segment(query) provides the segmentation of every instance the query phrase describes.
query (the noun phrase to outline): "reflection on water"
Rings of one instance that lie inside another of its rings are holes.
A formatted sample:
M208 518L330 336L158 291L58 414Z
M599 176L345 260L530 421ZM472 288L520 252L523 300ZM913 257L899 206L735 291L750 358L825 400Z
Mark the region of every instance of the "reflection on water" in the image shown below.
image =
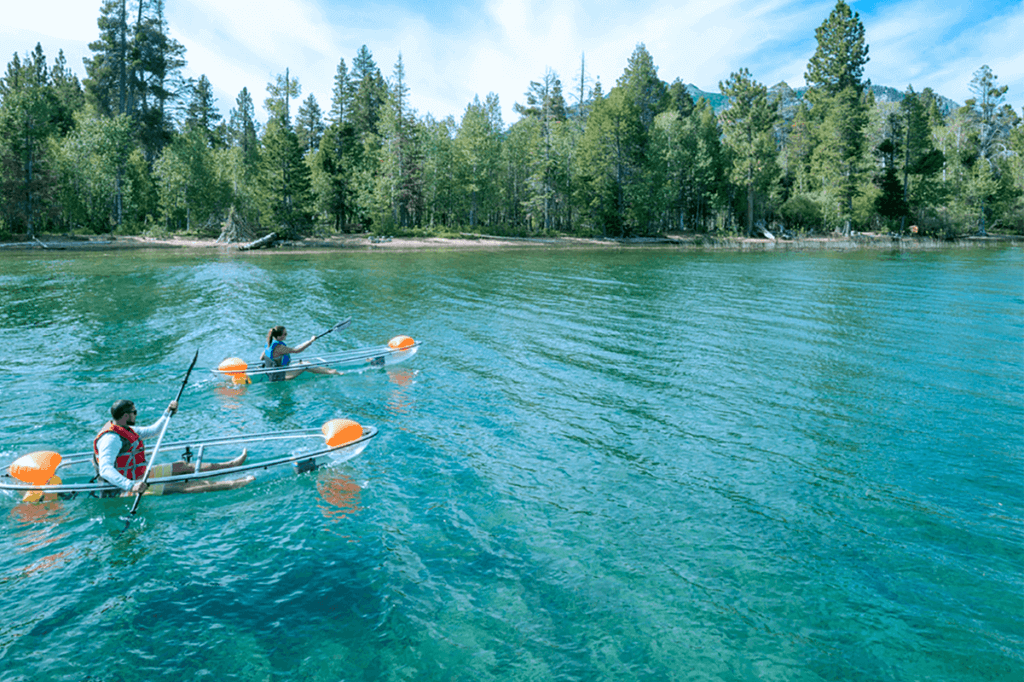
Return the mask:
M319 475L316 483L317 489L324 504L318 504L318 507L325 518L334 521L339 521L362 510L360 502L361 487L350 477L337 471L329 469L323 469Z
M23 523L37 523L57 520L62 511L62 502L58 500L47 500L39 502L21 502L15 505L11 510L11 515L14 519Z
M387 368L387 375L390 382L400 387L407 387L411 385L416 375L416 371L406 368Z
M25 568L24 573L25 577L38 573L44 572L62 565L68 562L72 554L72 549L66 549L43 557Z
M388 368L387 373L388 380L396 387L387 391L387 411L394 415L402 415L408 413L411 408L409 388L413 385L416 374L414 370L403 368Z
M218 383L215 389L215 393L219 396L232 399L243 397L247 393L249 384L245 383L224 382ZM223 401L224 406L231 408L237 408L239 405L237 401L232 400Z

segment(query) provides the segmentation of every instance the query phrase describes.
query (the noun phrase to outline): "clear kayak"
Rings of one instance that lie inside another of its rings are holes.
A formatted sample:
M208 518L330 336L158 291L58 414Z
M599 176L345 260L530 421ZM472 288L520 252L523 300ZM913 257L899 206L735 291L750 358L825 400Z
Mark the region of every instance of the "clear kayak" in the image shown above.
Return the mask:
M293 357L292 363L286 367L265 367L263 361L259 360L251 363L236 357L224 359L212 372L239 382L259 377L265 377L272 380L279 378L283 372L320 367L335 369L339 371L358 371L395 365L407 360L416 354L420 345L407 335L394 338L386 345L306 356L301 358Z
M321 427L203 439L195 439L162 444L147 482L151 485L146 495L195 491L181 489L183 484L198 481L225 481L267 476L262 472L285 472L304 473L346 462L360 455L379 431L373 426L363 426L348 420L331 420ZM0 493L28 502L69 499L81 496L106 497L119 495L122 490L96 477L92 451L62 456L49 451L32 453L16 460L0 477ZM231 464L244 458L239 456L244 448L248 455L238 464ZM176 469L191 469L190 473L175 473Z

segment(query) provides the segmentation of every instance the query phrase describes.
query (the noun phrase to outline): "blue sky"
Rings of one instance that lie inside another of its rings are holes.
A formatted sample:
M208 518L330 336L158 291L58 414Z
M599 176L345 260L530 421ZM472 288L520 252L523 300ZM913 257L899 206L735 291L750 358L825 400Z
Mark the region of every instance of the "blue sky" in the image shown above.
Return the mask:
M312 92L324 111L329 107L334 74L342 57L349 66L360 45L367 45L387 78L401 52L413 105L419 113L460 118L471 98L494 92L500 97L506 125L514 122L513 103L522 102L530 81L540 79L548 68L558 73L567 92L576 81L584 55L588 78L599 78L607 93L638 43L646 44L664 81L677 78L710 92L733 71L746 66L756 79L770 86L782 80L797 87L816 45L814 32L834 7L834 0L503 0L437 2L347 0L166 0L166 13L173 36L187 47L187 76L207 75L213 85L222 113L229 112L241 87L250 89L262 119L266 84L286 68L301 81L303 99ZM1020 111L1024 98L1024 1L854 0L850 3L865 25L870 59L864 74L876 84L920 90L927 86L959 102L971 96L968 85L977 69L986 63L1009 89L1007 101ZM26 53L39 41L51 60L63 48L69 63L81 77L88 43L96 38L100 0L58 0L54 2L17 2L0 16L0 54L5 66L14 52Z

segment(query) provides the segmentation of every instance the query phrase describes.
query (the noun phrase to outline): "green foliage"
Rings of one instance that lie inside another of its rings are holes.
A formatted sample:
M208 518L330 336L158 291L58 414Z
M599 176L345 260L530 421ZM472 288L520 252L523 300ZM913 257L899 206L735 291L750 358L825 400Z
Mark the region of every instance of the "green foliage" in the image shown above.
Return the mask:
M358 158L361 147L356 141L355 130L351 124L336 120L326 128L319 147L311 162L311 182L315 198L315 207L322 215L327 216L335 232L344 232L352 221L355 205L355 187L353 171L358 165Z
M482 103L477 96L467 107L455 137L455 147L458 189L460 202L456 220L475 228L481 223L488 225L495 224L499 211L499 184L498 174L500 169L503 126L498 96L491 92Z
M635 235L648 226L651 208L642 166L646 138L635 102L623 88L615 87L607 97L596 104L592 112L581 145L581 178L580 190L588 200L583 207L584 218L604 236L623 237Z
M213 152L209 147L205 133L196 126L183 135L178 136L164 151L154 166L153 174L159 191L160 216L163 226L170 232L192 232L201 227L207 227L219 224L227 210L230 190L216 172Z
M56 63L52 76L41 47L38 43L35 50L27 55L23 64L16 53L0 81L0 191L7 223L33 235L36 227L54 222L56 215L53 199L56 181L51 167L50 140L58 137L72 127L71 103L67 99L68 92L62 91L60 81L66 76L61 62Z
M124 181L124 170L133 150L131 120L123 115L112 118L95 118L79 115L75 129L54 149L55 161L61 180L57 190L57 200L62 209L63 219L71 229L82 229L95 233L110 232L122 224L125 213L131 214L134 198L131 185Z
M721 129L709 103L702 98L696 104L690 116L684 117L677 111L669 110L656 117L653 141L653 147L662 164L663 189L659 196L665 212L664 225L666 229L689 229L704 231L708 229L715 210L719 208L724 191L727 159L721 144Z
M805 231L819 228L823 223L823 212L819 204L813 199L806 195L794 195L785 202L780 209L780 213L789 229Z

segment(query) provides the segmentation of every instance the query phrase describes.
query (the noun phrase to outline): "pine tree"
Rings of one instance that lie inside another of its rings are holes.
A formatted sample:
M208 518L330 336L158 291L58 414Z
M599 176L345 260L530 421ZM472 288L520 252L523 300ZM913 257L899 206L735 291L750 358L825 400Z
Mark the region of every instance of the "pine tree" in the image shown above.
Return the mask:
M941 190L936 180L937 174L942 170L945 160L944 155L934 147L929 116L923 97L914 92L913 88L909 88L899 106L904 130L902 168L902 197L908 215L923 207L938 205L941 200ZM905 227L905 215L901 220L901 234Z
M624 90L625 95L635 107L644 130L649 131L653 125L654 117L666 109L669 103L668 89L665 83L658 78L653 58L642 42L635 48L622 75L618 79L616 85Z
M853 211L853 200L860 192L860 187L866 172L864 155L866 138L864 132L867 122L867 111L862 99L853 87L848 87L832 99L826 116L819 129L819 141L813 152L811 164L813 174L822 179L822 189L835 205L835 215L842 224L844 233L849 235Z
M844 0L839 0L826 21L816 29L817 48L809 63L804 75L808 88L807 96L815 106L850 87L854 88L859 97L867 84L863 79L863 69L868 60L868 46L865 42L865 32L858 13L852 11Z
M206 142L208 148L213 149L223 147L225 143L224 135L225 131L220 113L217 107L211 83L204 74L191 86L191 95L185 112L184 125L185 130L197 130Z
M304 159L297 135L288 121L279 116L268 121L263 140L263 151L261 159L262 171L264 215L268 216L284 238L298 237L311 223L310 206L310 170Z
M575 103L571 110L571 116L576 119L585 121L593 101L593 93L592 80L587 73L586 69L585 54L581 54L581 59L580 70L574 77L574 82L572 90L572 97Z
M419 129L416 121L415 112L409 105L409 89L406 83L404 63L399 53L388 88L388 93L379 124L380 142L380 162L377 175L377 206L378 222L382 225L409 227L417 223L423 207L422 164Z
M228 133L231 144L242 149L243 157L249 161L255 161L258 157L258 141L259 125L255 118L255 110L253 101L247 89L243 87L236 99L236 108L232 109L229 115Z
M542 217L542 226L545 231L553 229L557 185L561 166L554 150L555 129L566 121L566 107L562 92L561 83L556 72L548 68L541 82L531 81L526 96L526 105L514 104L514 110L522 116L532 118L539 128L539 148L535 150L530 181L534 189L533 204L530 208ZM562 196L562 203L567 204L566 197Z
M817 47L804 76L808 85L807 98L811 105L809 112L811 118L820 125L818 144L812 153L812 166L826 179L822 189L837 202L836 214L843 223L845 233L849 234L853 211L853 199L859 193L866 166L863 157L865 145L864 129L867 123L867 104L864 93L867 82L863 80L863 67L868 60L868 47L864 40L864 28L859 17L843 0L839 0L830 15L816 31Z
M622 87L615 87L609 95L596 103L592 111L581 143L580 156L581 179L580 190L583 195L583 209L591 225L605 236L622 237L633 235L647 226L650 213L650 194L637 179L641 177L643 159L639 153L643 146L645 135L640 114L634 98Z
M300 146L305 154L314 153L319 147L325 128L322 118L322 113L314 95L310 94L300 106L296 117L295 128L299 141Z
M773 133L777 118L776 109L769 103L767 87L753 79L749 71L745 68L731 74L727 82L719 84L720 91L729 98L729 107L721 114L726 143L732 152L732 180L745 186L747 198L746 232L748 237L753 234L755 192L766 194L778 176L777 155Z
M261 160L263 199L263 215L269 217L285 237L296 237L311 224L311 184L310 169L304 158L304 152L291 121L290 110L290 100L301 95L301 87L297 79L291 78L287 68L284 75L278 75L274 83L267 83L268 96L263 104L269 116L262 142Z
M898 162L902 155L905 133L904 125L898 114L894 112L887 116L885 137L876 150L882 161L882 174L875 179L881 193L875 198L875 209L879 215L889 221L899 220L903 221L907 215L908 209L903 187L899 181Z
M56 122L61 135L66 135L74 126L74 115L85 106L85 96L80 82L76 74L67 66L66 59L61 49L50 71L50 79L53 91L60 105L60 113Z
M343 57L339 63L335 77L332 93L331 108L328 114L329 122L347 123L351 114L351 105L353 96L351 79Z
M84 85L88 101L101 115L110 116L127 113L129 56L127 0L104 0L97 23L100 30L100 37L88 46L94 55L83 59L87 75Z
M236 98L236 106L230 111L225 136L228 142L228 148L218 155L219 167L231 189L233 212L229 212L230 226L236 232L246 230L237 225L255 225L260 223L259 183L257 179L261 172L259 135L260 127L255 118L254 103L247 89L243 87Z
M694 100L681 79L676 78L668 89L668 105L667 109L676 112L682 117L688 117L692 112L694 108Z
M164 15L164 0L138 0L136 22L133 27L129 60L130 70L127 111L136 123L138 137L148 161L152 162L173 136L181 105L185 104L189 88L180 71L185 65L185 47L170 36L170 30Z
M351 120L360 139L368 135L376 135L378 131L378 123L387 92L387 86L367 47L363 44L353 62L352 75L353 93L351 104Z
M284 74L278 74L273 82L266 85L268 96L264 101L264 107L270 119L277 119L291 127L292 123L290 105L291 99L296 99L301 95L302 89L297 78L291 78L288 68Z
M988 160L995 154L1005 151L1009 130L1006 118L998 115L1008 89L1007 85L997 86L998 79L987 65L983 65L974 75L969 87L975 96L966 100L965 106L975 111L977 123L977 145L979 157Z
M450 116L438 121L427 113L423 123L423 175L425 222L431 226L439 225L447 227L454 225L456 219L459 189L456 162L455 138L457 127L454 117Z

